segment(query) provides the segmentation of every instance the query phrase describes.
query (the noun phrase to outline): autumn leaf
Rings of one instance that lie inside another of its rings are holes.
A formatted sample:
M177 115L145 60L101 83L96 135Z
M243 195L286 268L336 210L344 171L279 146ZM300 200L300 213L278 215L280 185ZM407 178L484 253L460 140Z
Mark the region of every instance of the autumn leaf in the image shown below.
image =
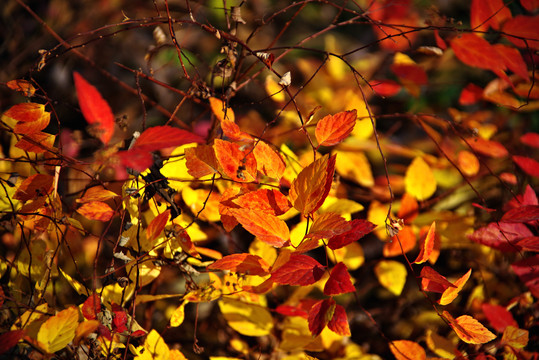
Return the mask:
M255 157L257 165L257 170L264 175L276 179L280 179L283 175L286 169L286 165L282 157L269 145L263 141L259 141L253 149L253 153Z
M55 135L41 132L37 132L26 135L23 135L14 146L25 151L32 152L37 154L41 154L46 152L50 152L53 148L56 137Z
M54 178L52 176L45 174L34 174L26 179L18 186L17 190L12 198L25 202L29 200L48 195L52 191Z
M526 205L515 208L508 211L502 216L501 221L505 222L514 223L524 223L534 221L539 219L539 205Z
M334 236L328 240L328 247L333 250L339 249L362 238L364 236L372 231L376 228L376 225L366 220L360 219L355 219L350 222L351 229L341 234Z
M487 156L494 158L500 158L505 157L509 154L506 148L500 143L496 141L492 140L487 140L479 137L470 138L466 139L466 143L476 152L481 154Z
M305 235L306 238L319 239L325 238L328 239L345 232L351 229L351 223L347 221L342 217L335 213L325 213L315 218L315 219L307 235Z
M45 105L36 103L24 103L15 105L6 111L3 115L16 121L13 131L18 134L24 135L28 135L39 132L47 127L50 121L50 112L45 111Z
M406 192L415 197L417 200L422 201L431 197L436 192L437 183L433 173L428 164L420 157L416 157L406 170L405 179L404 178Z
M522 349L528 344L529 340L529 331L524 329L520 329L516 326L509 325L505 329L502 336L502 343L506 344L516 349Z
M457 287L450 282L443 276L429 266L424 266L421 271L420 276L422 279L421 283L424 291L444 293L447 289L452 288L457 289Z
M170 350L166 343L159 333L153 328L148 334L145 339L143 349L144 347L145 351L142 355L135 357L135 360L163 360L170 359Z
M518 15L508 20L502 25L502 30L507 39L517 46L525 49L529 47L533 49L539 49L539 30L537 26L539 19L539 15L532 16Z
M530 146L530 147L539 148L539 133L529 132L524 134L520 137L520 141L524 144Z
M426 353L422 346L417 343L413 341L405 340L399 340L390 342L390 349L393 354L397 360L426 360Z
M286 196L276 189L261 189L249 192L243 195L239 196L232 200L233 203L244 209L257 210L277 216L284 214L292 207Z
M214 144L215 155L225 175L235 181L242 182L251 182L256 179L257 171L257 167L256 160L251 150L241 150L238 144L223 140L215 139Z
M539 255L535 255L513 263L511 266L512 270L516 273L522 282L529 288L531 292L535 297L539 297Z
M522 78L527 81L531 80L530 79L528 73L527 66L522 56L518 50L512 47L506 45L500 44L492 45L502 59L506 67L514 73Z
M245 141L249 142L252 141L252 136L240 130L239 126L235 122L235 115L232 109L227 107L223 101L214 97L209 97L210 107L212 111L219 121L224 134L228 138L233 141Z
M395 295L398 296L402 293L406 280L407 273L406 268L402 263L396 261L390 260L380 260L375 266L374 271L378 280L382 286L388 290Z
M223 297L218 302L219 308L229 326L243 335L250 336L264 336L269 334L273 328L273 320L270 312L263 306L248 303L234 299Z
M502 24L512 17L509 8L506 7L502 0L472 0L470 11L471 14L470 23L472 30L484 31L488 30L488 27L492 27L495 30L500 30Z
M208 269L227 270L244 274L263 276L267 274L269 270L269 264L262 258L258 256L245 253L239 254L232 254L224 257L218 260L209 266Z
M397 215L398 218L403 220L405 224L412 223L417 216L419 212L419 206L417 201L415 197L410 194L406 193L402 197L400 206Z
M166 225L170 218L170 210L167 210L157 215L148 225L146 232L147 240L151 243L158 238L165 228Z
M319 146L332 146L337 144L344 140L352 131L355 125L357 117L357 111L355 110L341 112L334 115L327 115L318 122L315 131L315 135L318 142Z
M482 99L483 93L483 89L480 87L472 83L470 83L462 90L459 99L459 104L464 105L471 105L476 103Z
M259 210L243 209L229 209L229 213L236 218L239 223L248 231L252 234L256 236L262 241L276 247L281 247L289 240L290 236L289 229L287 225L284 221L273 215Z
M134 149L149 152L171 147L176 147L190 143L200 143L204 140L199 136L182 129L165 125L163 126L157 126L151 127L142 132L135 142L135 143L129 151L134 150Z
M514 155L516 156L512 156L513 161L526 173L531 176L538 177L539 177L539 162L531 158L523 156L518 156Z
M8 331L1 334L0 335L0 355L1 355L5 353L13 347L22 339L25 334L25 330L11 330L13 331Z
M98 294L94 293L95 294L90 295L84 302L81 308L81 311L85 319L92 320L97 319L98 314L101 312L101 302L100 297Z
M472 270L471 269L460 278L453 283L454 287L449 287L444 290L441 297L438 302L441 305L447 305L451 303L458 295L468 280L471 275Z
M104 201L120 196L112 191L106 189L102 186L94 186L89 188L88 188L80 199L76 199L76 203L86 203L92 201Z
M442 315L448 320L450 326L456 333L459 338L465 342L471 344L483 344L488 342L496 338L496 336L486 328L478 321L472 317L468 315L463 315L455 319L445 310Z
M332 297L318 302L313 306L309 312L308 320L309 328L313 336L318 336L326 326L332 318L334 314L335 310L336 304Z
M401 85L396 82L392 80L371 80L369 83L376 94L383 97L390 97L395 95L401 91Z
M332 183L335 166L335 156L330 156L326 154L302 170L292 184L289 193L293 206L305 216L311 214L321 206L328 194Z
M464 150L459 152L457 159L458 164L461 171L467 176L472 176L476 175L479 171L480 165L479 161L475 155L467 150Z
M34 94L36 90L32 83L28 81L20 79L15 79L17 80L11 80L6 83L7 87L11 89L20 92L23 96L28 97L32 97Z
M74 72L73 77L81 111L88 124L96 127L99 139L106 145L108 144L111 139L114 132L114 116L110 107L96 88L84 79L78 72Z
M336 305L331 319L327 325L329 329L339 335L344 336L350 336L351 334L345 309L341 305L337 304Z
M424 262L428 261L433 251L434 247L436 232L435 234L436 225L434 221L430 227L427 234L424 239L421 240L420 247L420 252L416 259L413 263L418 264L424 263Z
M66 347L74 338L76 329L78 325L79 311L76 307L72 306L47 319L40 328L37 336L37 340L45 351L52 354Z
M104 222L108 221L113 217L115 212L111 209L109 205L103 202L99 201L91 201L86 203L85 203L75 211L79 212L78 213L91 220L104 221Z
M172 327L176 327L180 326L183 322L185 318L185 307L188 302L189 301L182 301L182 302L174 311L171 316L170 321L170 326Z
M390 241L386 241L384 245L383 252L384 257L391 257L400 255L405 254L412 250L415 246L417 242L416 236L410 226L404 226L399 232L399 233L392 237Z
M324 287L324 294L330 296L339 295L344 293L355 292L355 288L352 282L348 269L344 263L340 262L333 268L326 283Z
M483 313L489 322L491 326L498 332L503 333L508 326L518 327L518 324L511 313L503 306L486 303L483 303L481 306Z
M496 223L493 222L484 227L479 228L473 233L467 236L469 239L473 241L496 249L505 252L516 252L521 250L517 243L524 238L532 237L533 233L529 230L527 226L521 223L500 222Z
M271 273L271 278L274 282L285 285L295 285L304 286L312 284L319 280L322 276L324 272L323 266L310 256L299 254L292 254L287 262Z

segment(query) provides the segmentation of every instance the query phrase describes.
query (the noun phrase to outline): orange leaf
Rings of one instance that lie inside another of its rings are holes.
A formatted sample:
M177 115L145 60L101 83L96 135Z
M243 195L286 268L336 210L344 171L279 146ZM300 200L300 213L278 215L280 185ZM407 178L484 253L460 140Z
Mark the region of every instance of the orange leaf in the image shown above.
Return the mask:
M46 152L52 150L55 140L56 136L51 134L40 132L36 132L28 135L24 135L16 144L15 147L16 147L29 152L33 152L37 154Z
M208 269L228 270L231 271L249 275L254 275L263 276L269 273L269 264L265 260L258 256L245 253L240 254L234 254L226 256L218 260L209 266Z
M252 234L256 236L262 241L276 247L281 247L290 239L289 229L285 222L274 215L263 212L259 210L243 209L230 209L230 214L234 216L243 227Z
M85 217L91 220L103 221L105 222L110 220L114 215L114 210L111 209L109 205L103 202L99 201L92 201L84 204L79 208L76 211Z
M42 117L45 112L45 105L36 103L21 103L13 106L4 113L4 115L19 122L33 122L37 121Z
M190 255L194 257L200 258L200 256L188 233L184 228L177 224L173 224L173 230L176 235L175 239L179 244L183 251Z
M218 119L221 125L221 129L222 129L225 136L234 141L252 141L252 136L240 130L239 126L235 122L235 116L233 111L231 108L227 108L225 103L221 100L214 97L210 97L209 100L211 109L214 114Z
M333 317L335 310L336 304L332 297L328 299L322 300L313 305L310 311L309 310L308 323L309 329L314 337L318 336L326 326Z
M351 229L351 223L339 215L335 213L326 213L319 216L314 220L313 224L309 230L309 233L305 237L307 238L320 239L324 238L328 239L341 234Z
M84 302L81 309L83 315L85 319L92 320L97 319L98 314L101 312L101 302L100 297L98 294L94 293L94 294L90 295Z
M462 90L459 99L459 104L464 105L471 105L476 103L483 98L483 89L480 87L472 83L470 83Z
M54 178L52 176L45 174L34 174L23 181L19 186L13 197L15 199L20 200L24 202L39 197L48 195L52 191Z
M348 269L344 263L338 262L332 270L326 283L323 290L324 294L330 296L353 292L356 290L352 282Z
M321 146L332 146L337 144L344 140L352 131L355 125L357 117L357 111L355 110L341 112L334 115L327 115L318 122L315 131L315 135L320 147Z
M49 124L50 120L50 112L43 112L42 116L35 120L30 122L28 121L21 121L16 124L14 128L14 132L19 134L28 135L41 132L41 130L45 129Z
M424 349L417 343L412 341L404 340L398 340L390 343L390 349L393 354L397 360L426 360L426 353Z
M521 48L531 47L533 49L539 49L539 28L537 25L539 22L539 15L532 16L518 15L511 19L510 19L504 23L502 29L504 33L509 35L505 35L512 43ZM526 41L522 40L526 38Z
M350 336L351 334L345 309L340 305L336 303L334 311L333 316L327 325L329 329L338 334L342 336Z
M151 243L158 238L163 231L166 225L170 218L170 210L167 210L157 215L148 225L146 232L147 240Z
M504 146L498 142L491 140L487 140L479 137L470 138L466 139L467 144L475 151L483 155L495 158L499 158L507 156L508 152Z
M216 173L218 168L217 159L213 147L209 145L198 145L200 146L186 148L185 153L186 165L188 173L192 176L198 178L215 173Z
M138 138L132 148L128 152L134 149L149 152L169 147L175 147L190 143L198 143L203 142L203 139L199 136L182 129L164 125L166 126L157 126L146 129Z
M524 329L520 329L517 327L507 326L503 333L502 339L502 343L506 344L516 349L522 349L528 344L529 340L529 331Z
M215 139L214 144L215 155L219 163L223 170L223 174L235 181L242 182L251 182L255 180L257 175L256 168L256 160L251 150L240 150L240 146L238 144L223 140Z
M392 237L390 241L385 242L383 252L384 257L391 257L400 255L405 254L412 250L415 246L417 241L415 234L410 226L404 226L402 230L400 230L398 234Z
M502 0L473 0L470 8L471 17L470 21L472 30L487 31L489 26L496 30L500 30L501 26L506 20L511 19L511 12L504 4Z
M528 73L527 66L518 50L512 47L506 45L500 44L494 44L494 48L503 60L507 68L520 77L527 81L531 80L530 79Z
M87 189L82 198L75 200L79 203L83 203L93 201L103 201L111 199L115 197L120 196L119 195L109 190L108 190L101 186L94 186Z
M466 150L464 150L459 152L457 159L460 170L467 176L473 176L477 174L479 170L480 166L479 160L477 158L474 154Z
M401 203L399 209L397 213L398 218L403 219L405 223L409 224L416 218L418 214L419 206L417 201L415 197L411 194L405 193L401 199Z
M96 126L100 138L106 146L112 137L114 130L114 116L108 103L103 98L97 89L83 78L79 73L75 72L73 74L77 94L81 111L88 124Z
M462 276L462 277L455 281L454 286L457 286L455 287L448 287L443 293L441 297L438 302L441 305L447 305L451 303L458 295L468 280L471 274L471 268L467 273Z
M351 229L341 234L335 236L329 239L328 243L328 247L333 250L339 249L349 244L358 240L376 228L376 225L366 220L360 219L355 219L350 222L351 224Z
M288 261L274 271L272 271L271 278L274 282L284 285L296 285L303 286L310 285L318 281L324 275L324 269L321 264L311 257L306 255L292 253Z
M36 90L32 84L28 81L20 79L16 79L18 80L14 80L8 81L6 85L11 89L20 92L23 96L28 97L32 97L34 94Z
M434 221L430 227L428 232L425 238L421 240L420 247L420 252L416 259L413 263L420 264L426 262L430 257L434 249L435 237L436 236L435 231L436 225Z
M424 266L421 271L420 276L422 279L421 284L424 291L443 293L446 289L451 288L456 288L456 286L451 283L443 276L429 266Z
M259 210L263 212L277 216L284 214L292 207L286 196L276 189L260 189L255 191L249 192L234 199L232 202L242 208L254 210Z
M335 166L335 155L331 157L327 154L312 163L301 171L293 182L290 189L289 195L295 208L305 216L311 214L319 208L323 203L329 192L332 183Z
M448 320L450 325L456 333L458 337L462 340L467 343L474 344L483 344L488 342L496 338L496 336L486 328L478 321L472 317L468 315L464 315L459 317L455 319L445 310L442 315Z
M263 141L259 141L254 148L253 151L257 164L257 170L266 176L276 179L280 179L282 177L286 167L285 163L281 156L270 146Z

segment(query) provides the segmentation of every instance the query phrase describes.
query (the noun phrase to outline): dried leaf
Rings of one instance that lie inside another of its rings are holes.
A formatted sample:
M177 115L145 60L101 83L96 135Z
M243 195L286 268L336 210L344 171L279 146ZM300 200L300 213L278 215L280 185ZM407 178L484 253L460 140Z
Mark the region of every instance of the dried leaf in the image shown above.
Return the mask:
M111 139L114 132L114 116L108 103L103 98L97 89L83 78L79 73L74 72L73 77L81 111L88 124L96 127L100 139L106 146Z
M468 315L464 315L459 317L455 319L445 310L442 315L448 320L450 325L456 333L459 338L465 342L471 344L483 344L488 342L496 338L496 336L486 328L478 321L472 317Z
M19 79L15 80L8 81L6 85L11 89L20 92L23 96L28 97L32 97L34 94L36 90L32 84L31 82L25 80Z
M330 296L338 295L351 292L355 292L355 288L352 282L348 269L344 263L338 262L332 270L326 283L324 287L324 294Z
M324 273L324 269L323 266L311 257L306 255L298 254L292 254L287 262L271 273L272 274L271 278L274 282L285 285L296 285L303 286L310 285L318 281Z
M315 131L315 135L320 147L321 146L332 146L338 144L350 135L355 125L357 117L357 112L355 109L350 111L341 112L334 115L327 115L318 122Z
M431 197L436 192L437 183L433 173L428 164L420 157L416 157L409 166L406 172L404 181L406 192L414 196L417 200L422 201Z

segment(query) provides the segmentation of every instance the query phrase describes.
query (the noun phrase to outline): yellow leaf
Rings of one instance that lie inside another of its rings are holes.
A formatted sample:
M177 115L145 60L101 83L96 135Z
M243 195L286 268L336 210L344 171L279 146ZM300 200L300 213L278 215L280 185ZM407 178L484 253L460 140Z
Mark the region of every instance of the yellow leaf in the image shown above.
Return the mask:
M170 356L169 360L188 360L180 351L176 349L172 349L171 351L170 349Z
M279 348L285 351L302 350L313 341L312 335L308 327L308 320L298 316L293 317L286 317L282 325L282 330L281 341L279 344Z
M439 301L437 302L441 305L447 305L451 303L458 295L468 280L471 274L471 268L468 272L456 281L455 280L454 284L457 288L449 287L443 292L443 293Z
M346 265L349 270L355 270L362 266L365 260L362 246L357 242L353 242L341 248L333 250L326 248L329 259L334 263L342 262Z
M404 340L398 340L390 343L390 349L393 354L397 360L426 360L426 354L424 349L417 343L412 341Z
M336 161L336 170L342 177L356 182L365 187L372 187L374 184L374 179L369 161L363 152L358 151L354 152L346 151L336 151L337 156Z
M144 343L145 352L135 358L137 360L170 360L170 352L169 348L163 339L157 331L151 330L152 331L148 334Z
M74 279L69 275L63 271L59 266L58 269L68 282L75 290L79 295L84 295L88 296L90 294L89 293L86 287L82 284Z
M374 224L379 226L374 230L375 235L381 240L387 239L388 235L386 230L385 223L388 212L389 207L387 205L383 204L376 200L372 201L368 210L367 216L367 220Z
M367 106L360 93L349 88L342 96L344 102L346 105L342 108L349 110L356 109L357 113L357 120L353 130L352 135L358 139L362 139L362 140L370 138L374 132L373 127ZM372 114L374 121L374 114L370 113Z
M185 305L189 302L187 301L183 301L173 313L170 320L170 326L172 327L176 327L180 326L183 322L185 317Z
M160 300L184 296L184 294L164 294L154 295L144 294L140 295L141 294L137 295L135 301L135 305Z
M528 343L529 339L529 334L528 330L522 329L517 328L510 325L505 328L502 338L502 342L516 349L521 349L525 347Z
M164 161L160 171L163 176L167 178L170 187L179 192L185 187L189 186L190 181L195 178L189 174L186 164L186 160L184 154L186 148L194 147L198 144L193 143L176 147L170 155L169 159ZM208 178L212 178L210 174ZM205 177L200 178L205 180Z
M132 282L136 284L137 278L140 287L144 286L150 283L158 277L161 271L161 267L154 264L153 259L147 259L143 261L132 261L126 264L126 269ZM129 255L125 255L129 257Z
M326 213L331 212L336 213L346 218L344 219L350 220L350 215L357 212L361 211L365 208L361 204L349 199L337 198L333 196L329 195L326 199L324 203L319 210L322 213Z
M420 157L416 157L412 162L408 168L405 175L405 186L406 192L414 196L417 200L422 201L428 199L435 193L437 185L433 172L427 163Z
M449 359L454 357L454 351L456 347L452 342L441 336L435 333L430 329L428 329L426 335L426 341L428 348L439 356L445 358Z
M468 315L464 315L454 319L451 314L444 310L443 315L449 322L449 324L453 329L457 335L460 339L467 343L474 344L483 344L488 342L496 338L496 335L491 332L486 328L478 321L472 317Z
M273 100L277 102L283 102L285 99L285 92L281 86L274 80L272 75L268 75L266 78L265 83L265 88L266 92L271 98Z
M374 270L380 284L395 295L398 296L400 295L404 287L406 281L407 271L405 266L401 263L396 261L390 260L382 260L376 265Z
M185 187L182 192L182 198L186 204L195 215L200 212L199 218L209 222L217 222L221 220L221 216L219 212L219 205L220 195L214 191L210 194L208 189L198 189L194 190L190 187Z
M46 352L50 353L54 353L64 348L74 339L76 330L78 325L79 313L78 308L73 306L58 313L57 315L53 316L43 323L37 335L37 340Z
M84 321L79 324L76 329L74 341L74 343L78 343L82 339L86 337L90 334L96 331L100 324L99 320L87 320L89 321Z
M271 315L267 309L263 307L232 299L223 298L218 301L219 307L229 326L243 335L250 336L262 336L270 334L270 333L273 328L273 320Z
M257 255L264 259L271 266L275 261L277 257L277 252L276 248L262 241L255 237L255 240L250 244L249 249L249 253L253 255ZM292 232L291 234L291 240L292 238Z

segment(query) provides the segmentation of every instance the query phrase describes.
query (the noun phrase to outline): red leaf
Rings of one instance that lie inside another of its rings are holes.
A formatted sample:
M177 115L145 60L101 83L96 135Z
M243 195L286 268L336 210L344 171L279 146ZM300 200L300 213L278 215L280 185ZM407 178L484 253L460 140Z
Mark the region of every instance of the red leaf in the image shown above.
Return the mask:
M526 205L516 208L512 209L505 213L500 221L506 222L515 223L524 223L537 220L539 219L539 205Z
M355 292L355 288L352 282L348 269L344 263L340 262L333 268L327 281L324 287L324 294L330 296L342 294L344 293Z
M121 310L113 311L114 316L112 326L113 324L113 330L116 332L121 333L125 331L127 331L127 326L126 328L128 317L127 319L127 314L123 309Z
M475 242L494 248L503 252L515 252L520 251L520 247L518 245L518 241L524 238L534 236L528 228L528 227L520 223L513 223L502 222L498 223L491 223L477 230L472 234L467 236L469 239Z
M522 143L532 147L539 148L539 134L537 133L530 132L525 134L520 137L520 140Z
M504 4L502 0L473 0L470 8L471 17L470 21L472 30L477 30L486 31L489 26L496 30L499 30L501 26L506 20L511 19L511 12Z
M166 126L157 126L148 128L140 135L131 149L143 150L149 152L171 147L175 147L190 143L200 143L204 140L199 136L182 129L164 125Z
M467 33L455 38L451 42L451 46L457 58L467 65L493 71L495 73L499 76L507 79L507 76L503 72L506 68L504 63L494 48L489 42L473 33Z
M333 250L335 250L343 247L362 238L364 236L374 230L377 226L369 221L361 219L356 219L351 221L350 221L352 228L344 233L333 237L329 239L328 243L328 247Z
M284 214L292 207L286 196L276 189L260 189L255 191L249 192L232 200L233 203L238 205L238 206L246 209L257 210L277 216Z
M416 85L426 85L428 82L428 78L426 73L424 69L418 65L414 64L392 64L390 68L399 78L403 83L408 84L410 83Z
M499 305L494 305L486 303L482 303L482 310L490 324L497 332L502 333L507 326L513 326L518 328L518 324L513 317L513 315L505 308Z
M435 29L434 32L435 37L436 45L443 50L445 50L447 49L447 45L445 41L440 37L438 29Z
M318 122L315 131L315 135L320 147L321 146L332 146L337 144L344 140L352 131L355 125L357 117L357 111L355 110L341 112L334 115L327 115Z
M219 163L223 170L223 174L235 181L242 182L251 182L255 180L257 175L257 167L256 160L253 154L249 149L241 150L238 144L223 140L215 139L214 144L215 155Z
M483 94L483 89L480 87L472 83L470 83L463 89L460 95L459 100L459 104L464 105L471 105L477 103L482 98Z
M334 311L333 316L327 325L329 329L338 334L342 336L350 336L351 334L346 313L345 309L340 305L336 304Z
M527 48L528 46L533 49L539 49L539 26L536 25L539 23L539 15L532 16L518 15L513 18L505 22L502 29L506 36L512 43L521 48ZM526 38L526 41L522 40Z
M507 156L509 154L506 148L500 143L492 140L487 140L479 137L470 138L466 139L467 144L475 151L483 155L495 158L499 158Z
M539 1L537 0L520 0L521 5L528 11L531 12L539 8Z
M430 257L434 249L435 239L436 234L435 233L436 225L434 221L430 227L427 234L424 239L422 239L420 246L420 252L416 259L413 263L420 264L426 262Z
M324 272L324 269L322 265L311 257L306 255L298 254L292 254L287 262L272 273L271 279L277 283L285 285L295 285L304 286L313 284L321 278Z
M83 78L78 72L74 72L73 75L77 94L81 111L88 124L95 126L99 133L99 137L104 144L107 145L112 137L114 130L114 116L108 103L103 98L97 89Z
M533 237L528 237L520 240L517 242L517 246L521 248L522 250L526 251L539 252L539 236L531 236Z
M288 316L300 316L306 318L308 317L308 312L300 308L288 305L279 305L275 310L277 313Z
M449 282L445 277L441 275L435 270L428 266L424 266L421 271L420 276L422 279L422 287L424 291L443 293L447 288L451 287L456 288L456 286Z
M170 218L170 210L167 210L157 215L148 225L146 230L147 240L151 243L162 233L167 223Z
M522 282L529 288L531 292L536 298L539 297L539 254L534 256L514 263L511 266L513 270L519 277Z
M133 149L133 148L126 151L121 151L116 154L120 159L121 163L125 166L139 172L142 172L152 166L154 160L151 154L147 151L139 149Z
M514 73L529 82L529 77L527 67L520 53L517 49L501 44L495 44L494 48L498 53L502 59L507 68Z
M258 256L245 253L235 254L226 256L218 260L209 266L208 269L228 270L231 271L249 275L254 275L263 276L267 274L269 269L269 265L265 260Z
M0 337L0 355L4 354L5 353L13 347L22 339L25 334L25 330L12 330L14 331L9 331L1 334Z
M319 216L314 220L313 224L309 230L309 233L304 237L308 238L319 239L325 238L327 239L343 233L351 229L351 223L339 215L335 213L325 213Z
M104 222L109 221L114 215L114 210L111 209L109 205L103 202L99 201L90 201L92 202L85 203L79 208L76 210L78 213L91 220L103 221Z
M512 157L512 158L515 163L526 173L531 176L538 177L539 177L539 163L535 160L528 157L522 156L516 156L516 155Z
M329 193L333 179L335 168L336 155L330 156L326 154L303 169L292 183L289 193L293 206L305 216L311 214L321 206Z
M99 295L94 293L85 300L82 306L81 310L84 317L88 320L92 320L97 319L97 315L101 312L101 303Z
M377 94L383 97L390 97L396 95L401 89L401 85L396 82L392 80L373 80L369 82L376 94Z
M262 241L276 247L281 247L290 239L289 229L284 221L273 215L259 210L243 209L237 209L229 208L229 214L235 217L239 223L241 223L244 228L252 234L256 236Z
M314 337L318 336L326 326L332 318L334 314L335 310L336 304L332 297L327 299L322 300L315 304L311 309L309 313L308 321L309 329Z
M19 186L14 194L13 198L24 202L40 197L48 195L53 189L53 183L54 179L52 176L45 174L34 174L23 181Z

